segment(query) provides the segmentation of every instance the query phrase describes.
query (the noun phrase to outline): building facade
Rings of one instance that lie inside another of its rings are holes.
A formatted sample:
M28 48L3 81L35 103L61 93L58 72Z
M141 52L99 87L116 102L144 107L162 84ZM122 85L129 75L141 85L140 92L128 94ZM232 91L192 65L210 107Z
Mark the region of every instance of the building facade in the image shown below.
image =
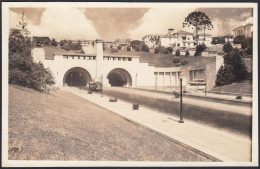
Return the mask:
M244 35L246 37L253 37L253 24L249 23L251 24L249 24L242 26L238 27L233 30L232 31L233 36L235 37L239 35Z
M76 85L80 86L82 85L86 86L90 81L102 81L104 86L115 86L113 85L122 86L134 87L149 86L178 86L181 74L183 78L183 85L192 88L196 82L196 80L203 80L207 79L206 83L208 89L214 87L215 80L218 69L223 62L222 56L211 57L197 63L190 64L189 66L183 67L156 67L148 63L140 62L139 56L135 56L104 54L103 51L103 41L99 40L96 40L93 47L93 53L84 54L66 53L53 53L53 58L46 59L44 49L42 48L37 48L33 49L33 57L35 62L42 62L46 68L50 69L55 79L55 85L60 87L68 85L71 86Z

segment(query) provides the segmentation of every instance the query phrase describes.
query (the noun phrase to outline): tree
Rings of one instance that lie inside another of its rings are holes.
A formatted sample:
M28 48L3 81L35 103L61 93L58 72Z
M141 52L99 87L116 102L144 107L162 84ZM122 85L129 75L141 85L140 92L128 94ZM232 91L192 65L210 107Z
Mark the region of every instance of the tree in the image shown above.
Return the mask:
M233 41L234 44L240 44L245 40L245 36L243 35L239 35L235 37Z
M57 43L55 39L53 38L51 42L51 46L56 47L57 45Z
M45 39L43 43L44 43L45 46L50 46L50 41L46 39Z
M21 17L20 18L19 22L17 26L18 30L20 30L22 35L22 36L27 37L31 34L30 33L27 28L28 23L27 19L24 14L24 12L23 12Z
M71 45L69 43L65 43L62 47L64 49L68 51L71 50Z
M198 30L204 30L204 39L205 37L205 31L206 29L209 30L213 29L213 26L209 17L204 13L200 11L194 11L196 12L192 12L186 17L184 22L183 23L183 27L187 26L189 27L191 26L193 30L193 27L195 27L196 33L196 38L195 36L197 44L198 44Z
M196 46L196 51L194 55L195 56L201 56L201 54L206 48L205 44L201 44Z
M243 61L239 51L236 47L235 49L232 50L230 54L231 58L230 57L231 63L231 65L233 69L233 74L235 78L235 81L238 81L245 80L247 76L248 72L247 73L247 68L244 63L244 61Z
M234 82L234 78L233 74L232 67L231 65L224 65L226 66L221 65L220 69L218 71L215 83L216 86L221 86L233 83Z
M240 54L240 52L237 48L233 49L230 52L230 48L227 47L230 45L226 44L226 54L224 57L224 66L221 66L218 72L217 77L215 82L216 84L216 86L220 86L233 83L233 82L237 82L246 79L248 74L247 69L247 68L244 63Z
M131 47L129 46L127 46L127 51L131 51Z
M34 62L32 57L31 54L31 42L30 37L28 37L30 33L27 29L27 24L23 24L28 22L22 20L26 17L22 17L20 22L19 20L19 24L24 26L19 27L19 25L17 29L12 28L10 31L9 38L9 75L8 80L9 84L13 84L27 87L32 88L39 91L43 90L44 86L47 84L51 85L54 84L54 80L52 75L49 70L45 69L42 64Z
M147 52L149 52L149 47L147 45L143 44L142 45L141 50Z
M230 53L233 49L233 47L230 42L226 43L225 43L223 47L224 48L222 48L225 53Z

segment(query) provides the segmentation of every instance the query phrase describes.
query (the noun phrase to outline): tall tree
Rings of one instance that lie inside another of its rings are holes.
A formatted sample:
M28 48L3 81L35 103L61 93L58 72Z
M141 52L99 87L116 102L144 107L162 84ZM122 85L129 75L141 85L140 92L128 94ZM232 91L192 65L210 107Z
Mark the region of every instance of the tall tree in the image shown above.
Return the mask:
M196 12L192 12L186 17L184 22L183 23L183 27L187 26L189 27L191 26L193 30L193 27L195 27L196 33L196 41L198 45L198 30L204 30L204 39L205 37L205 31L206 29L209 30L213 29L213 26L211 21L209 17L203 12L199 11L194 11Z
M28 23L23 15L20 19L18 29L13 28L10 30L9 39L9 78L8 80L10 84L25 86L37 90L43 90L46 84L50 85L54 84L54 80L52 75L48 69L45 69L43 65L39 63L35 63L31 54L31 40L29 36L30 33L27 28Z

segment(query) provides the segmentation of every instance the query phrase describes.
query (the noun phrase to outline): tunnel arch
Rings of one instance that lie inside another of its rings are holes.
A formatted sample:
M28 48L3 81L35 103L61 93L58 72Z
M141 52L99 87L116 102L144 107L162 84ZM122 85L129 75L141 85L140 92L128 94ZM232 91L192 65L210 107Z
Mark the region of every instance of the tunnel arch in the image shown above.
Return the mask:
M90 74L86 69L79 67L74 67L70 69L65 73L65 74L63 78L63 85L64 87L66 83L69 86L87 86L88 83L92 81L91 75Z
M109 84L112 86L132 86L132 79L130 73L126 70L121 68L117 68L112 70L108 73L107 78L109 80Z

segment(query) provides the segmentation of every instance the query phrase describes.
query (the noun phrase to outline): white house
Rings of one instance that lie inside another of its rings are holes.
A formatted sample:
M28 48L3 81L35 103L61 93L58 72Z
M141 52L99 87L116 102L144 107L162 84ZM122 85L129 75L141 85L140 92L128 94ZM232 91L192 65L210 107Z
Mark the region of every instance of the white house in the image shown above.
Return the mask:
M160 43L160 36L162 35L154 34L151 34L144 36L142 39L145 45L146 44L150 49L153 48L158 47Z
M204 33L206 34L202 33L199 33L198 36L198 44L204 44L208 47L212 46L212 35L208 34Z

